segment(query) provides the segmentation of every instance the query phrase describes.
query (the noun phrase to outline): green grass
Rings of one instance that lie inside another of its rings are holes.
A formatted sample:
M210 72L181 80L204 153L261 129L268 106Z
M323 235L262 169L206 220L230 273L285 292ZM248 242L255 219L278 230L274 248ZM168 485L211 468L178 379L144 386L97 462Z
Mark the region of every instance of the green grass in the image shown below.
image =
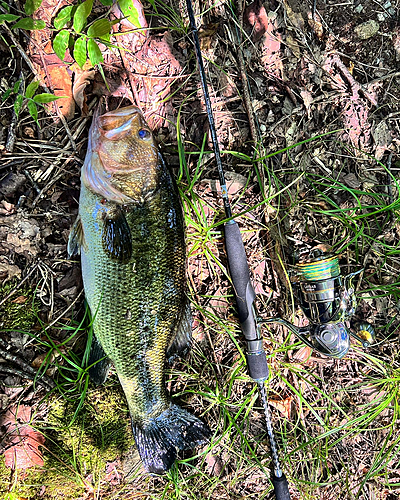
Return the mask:
M259 297L260 316L282 315L290 321L295 313L293 295L287 281L295 249L289 237L330 245L340 255L344 274L366 266L361 280L355 279L357 300L376 327L377 344L366 351L354 343L345 360L296 362L292 356L302 345L282 327L262 327L270 370L267 386L271 402L290 402L290 417L271 404L271 412L282 464L296 499L315 500L323 497L349 500L369 498L365 489L378 493L386 489L394 495L400 486L398 463L400 435L398 332L400 247L398 230L400 202L398 181L379 160L363 156L337 140L335 129L266 155L249 146L242 151L224 151L224 160L248 179L244 191L231 200L245 240L251 273L263 257L270 267L262 282L263 289L281 287L273 298ZM268 499L273 489L270 481L271 459L262 410L255 385L247 374L242 335L237 321L224 248L222 226L226 218L218 196L200 182L211 176L206 138L197 146L183 139L185 101L177 118L177 145L180 167L177 177L186 221L189 269L189 293L196 322L194 329L195 346L188 358L167 369L167 384L173 396L207 422L213 433L209 444L193 452L184 452L171 471L163 478L150 477L126 457L134 446L126 403L114 372L103 387L95 388L88 379L86 337L91 335L91 321L87 310L71 311L70 322L49 327L41 320L34 290L24 289L18 293L28 298L24 304L5 303L6 330L16 329L30 336L35 350L47 356L38 376L54 368L56 386L43 402L49 410L43 419L34 419L34 426L46 436L45 468L14 476L0 463L0 493L35 499L42 486L47 487L41 499L78 499L89 493L95 499ZM180 15L163 2L150 2L156 14L168 26L183 34L187 30ZM121 480L110 486L106 466L124 456L126 479L117 463ZM340 175L359 168L366 181L351 189ZM316 150L328 152L333 166L323 171L311 161ZM270 166L269 159L279 154L286 158L283 168ZM305 161L302 165L295 148L301 146ZM373 183L367 173L372 166L377 172ZM385 183L389 177L394 198L390 197ZM7 294L12 284L2 287L1 295ZM260 161L265 171L254 175ZM216 462L219 472L212 472L210 462ZM262 235L268 230L270 241Z
M107 487L106 465L127 453L133 442L126 405L115 375L101 388L94 388L88 380L86 334L91 331L87 309L77 323L73 311L69 323L49 329L40 321L36 303L29 292L28 310L35 315L26 324L40 324L41 330L28 332L38 350L48 354L42 371L56 366L56 387L46 401L50 411L45 419L33 424L46 435L45 472L30 471L11 486L11 493L32 497L38 490L38 477L46 487L45 499L76 498L92 488L96 498L135 498L134 491L141 490L144 499L268 498L272 490L269 479L271 460L262 413L254 384L247 374L241 334L236 320L227 273L220 225L225 219L217 198L212 193L200 194L198 184L204 175L205 142L198 152L185 155L185 145L180 139L181 168L179 186L184 205L190 263L197 263L201 270L196 280L189 280L190 294L197 323L194 334L197 341L189 359L180 361L166 372L172 394L208 422L213 432L210 444L194 453L185 453L166 477L154 479L137 471L131 474L127 483ZM301 499L317 499L324 492L339 490L342 499L362 498L366 483L377 490L396 487L399 480L393 461L399 452L400 440L398 431L400 367L393 335L397 327L395 319L386 324L378 319L378 346L367 351L353 345L347 359L325 365L315 362L307 364L290 361L290 353L301 345L283 329L263 329L270 367L269 398L275 401L291 400L291 418L272 407L273 422L284 470ZM328 243L347 257L351 268L359 267L368 251L375 260L373 271L366 272L357 292L359 297L384 297L387 309L396 307L398 296L398 278L393 272L398 250L398 240L387 241L380 235L397 222L398 199L390 203L379 185L376 192L351 189L335 178L307 173L271 172L271 181L276 180L275 195L261 200L277 208L273 223L285 234L284 220L291 217L314 217L314 223L328 229L319 242ZM247 196L242 193L240 224L245 231L248 221L246 214L261 214L263 203L244 208ZM9 471L2 466L0 488L10 488ZM210 458L218 461L220 470L218 475L210 473ZM279 299L291 317L290 294ZM295 192L300 182L306 185L308 196L303 198ZM349 206L341 207L336 201L341 195ZM340 369L350 359L351 373ZM223 294L215 295L216 286L222 286ZM249 253L250 267L257 265ZM270 300L265 307L276 307ZM377 395L369 400L370 391ZM246 238L254 232L249 228ZM363 462L364 469L356 469Z

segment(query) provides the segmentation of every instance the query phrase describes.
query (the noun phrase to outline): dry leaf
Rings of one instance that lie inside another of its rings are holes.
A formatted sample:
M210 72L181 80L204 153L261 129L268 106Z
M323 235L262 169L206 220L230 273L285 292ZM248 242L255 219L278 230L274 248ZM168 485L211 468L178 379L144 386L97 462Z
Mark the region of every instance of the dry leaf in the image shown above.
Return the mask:
M20 296L19 296L15 299L12 301L12 303L17 304L23 304L27 301L27 297L22 295Z
M276 400L270 399L269 402L272 406L278 410L288 419L290 419L291 415L291 406L293 398L293 397L290 396L284 400Z
M10 280L15 277L20 278L21 276L21 271L19 267L15 265L9 263L6 257L4 257L0 256L0 279L2 283L4 283Z
M373 130L372 133L373 138L376 145L375 156L376 160L381 160L392 141L392 135L390 130L387 124L386 120L381 120L383 121L379 122Z
M304 363L308 361L311 355L312 351L312 349L308 346L306 345L302 347L294 354L293 359L293 361L301 363Z
M216 476L220 475L223 467L223 463L220 457L209 452L206 457L207 471L210 475L215 476Z
M78 65L74 63L73 67L75 76L74 83L72 89L73 97L77 105L78 105L84 116L87 116L88 112L87 101L85 90L88 84L93 80L95 76L95 72L94 68L86 69L80 69Z
M0 420L0 426L5 427L6 429L5 437L1 443L3 448L5 457L5 466L14 469L25 469L36 466L41 467L44 465L42 454L38 447L43 445L45 441L44 436L30 426L31 411L31 407L23 405L10 408Z
M50 28L52 25L52 19L60 9L71 2L64 0L43 0L41 5L34 15L35 19L42 19L46 24L46 29L30 31L30 41L28 49L32 61L36 70L49 89L53 91L56 96L66 96L56 101L57 104L65 118L69 120L73 118L75 110L75 103L72 96L72 91L71 74L67 64L73 61L68 50L64 61L61 61L53 51L51 40L53 39L54 33ZM50 103L46 108L53 109L54 104Z
M268 29L268 17L265 8L260 0L256 0L249 5L245 10L244 15L244 21L251 27L251 31L252 37L254 42L258 42Z

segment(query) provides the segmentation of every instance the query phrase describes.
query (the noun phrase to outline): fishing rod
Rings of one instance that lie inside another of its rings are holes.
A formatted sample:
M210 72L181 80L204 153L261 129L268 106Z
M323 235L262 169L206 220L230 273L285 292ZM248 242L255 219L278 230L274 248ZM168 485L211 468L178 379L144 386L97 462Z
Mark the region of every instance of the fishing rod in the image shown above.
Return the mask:
M272 479L276 500L290 500L290 496L287 479L281 468L272 424L269 409L265 383L269 376L268 366L256 313L254 302L256 296L250 278L249 268L243 242L238 224L232 218L232 212L229 200L219 146L211 104L195 19L191 0L186 0L191 29L192 33L209 124L215 158L217 165L226 218L230 219L224 226L225 242L228 264L237 305L239 319L242 331L246 341L246 359L250 377L257 383L262 404L264 409L267 432L269 439L273 463L273 472Z

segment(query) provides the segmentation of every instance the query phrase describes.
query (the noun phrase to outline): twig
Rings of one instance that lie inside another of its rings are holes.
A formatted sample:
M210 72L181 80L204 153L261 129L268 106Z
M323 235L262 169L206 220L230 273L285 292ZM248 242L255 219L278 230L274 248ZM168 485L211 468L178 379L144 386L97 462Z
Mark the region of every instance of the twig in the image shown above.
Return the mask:
M243 5L242 0L239 0L238 4L239 14L238 12L239 21L239 25L237 28L237 35L238 39L237 50L238 55L240 72L243 86L243 96L249 122L252 139L256 148L260 145L261 151L259 156L264 157L266 154L261 138L256 125L254 110L250 93L250 87L246 71L242 47L242 38L241 34L243 31ZM257 168L259 175L263 194L265 190L265 183L264 166L261 162L257 160Z
M55 319L48 325L44 328L44 331L46 331L56 323L71 309L81 296L83 294L83 290L81 290L77 296L69 306Z
M53 386L49 386L46 382L39 378L36 378L36 375L22 371L17 369L5 367L0 365L0 372L19 376L26 379L32 380L40 385L44 388L48 390L54 388L55 384Z
M51 181L46 184L40 191L35 199L32 204L32 208L36 208L35 207L42 197L44 193L48 191L52 185L53 186L61 177L65 176L65 171L61 170L58 174L53 177ZM64 166L70 162L73 158L74 157L74 153L65 161Z
M6 360L11 362L17 365L25 371L23 372L34 376L34 380L39 382L40 380L42 383L42 385L46 385L51 388L55 388L55 383L48 377L46 375L38 376L38 372L28 364L16 356L0 348L0 356ZM1 366L0 369L1 371Z
M36 193L40 193L40 189L36 182L35 181L32 177L28 170L24 169L23 172L26 177L32 185L36 192Z
M40 81L40 84L47 93L52 93L50 89L46 85L44 81L34 67L32 63L22 47L12 32L4 22L2 26L4 28L10 38L22 57L25 61L29 68L35 76L38 81ZM73 150L76 150L76 145L67 122L60 109L56 102L54 102L54 107L58 116L64 127L67 135L71 144Z
M45 192L65 174L64 169L62 169L57 175L53 177L51 181L42 188L32 204L32 208L34 208L40 200ZM42 178L47 178L56 166L57 167L64 159L64 149L58 156L57 158L50 166L43 175ZM87 121L92 117L86 116L76 128L73 135L74 139L77 139L85 126ZM75 151L63 162L63 167L73 159L78 160L74 157ZM97 100L93 100L89 108L91 110L97 102Z

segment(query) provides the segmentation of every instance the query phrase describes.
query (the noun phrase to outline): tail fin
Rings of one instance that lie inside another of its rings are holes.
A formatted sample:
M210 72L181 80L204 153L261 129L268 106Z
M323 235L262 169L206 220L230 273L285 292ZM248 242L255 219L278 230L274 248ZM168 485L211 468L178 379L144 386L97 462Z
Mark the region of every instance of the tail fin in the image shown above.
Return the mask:
M209 428L201 421L196 417L180 407L171 403L169 408L162 413L157 417L144 426L132 422L133 431L138 450L144 465L148 472L156 474L163 474L171 468L176 458L176 449L191 449L207 442L211 434Z

